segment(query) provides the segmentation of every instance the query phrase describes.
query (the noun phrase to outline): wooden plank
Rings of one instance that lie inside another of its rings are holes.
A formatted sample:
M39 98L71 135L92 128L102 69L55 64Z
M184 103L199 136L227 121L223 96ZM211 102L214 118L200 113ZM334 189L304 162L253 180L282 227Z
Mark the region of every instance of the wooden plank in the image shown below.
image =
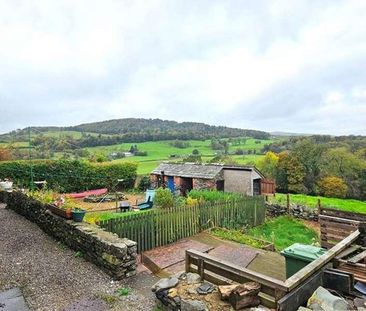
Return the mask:
M346 257L350 255L362 247L358 245L352 245L346 249L342 252L336 257L337 261L339 259L343 259L341 258Z
M355 241L356 241L360 234L358 230L351 234L339 243L326 252L326 253L307 265L307 266L300 270L288 279L285 282L285 286L289 288L289 291L293 289L303 282L309 277L316 272L322 268L335 257L343 251L350 245Z
M305 304L310 297L313 293L322 283L322 271L319 271L314 274L310 276L302 283L296 288L292 290L278 301L277 310L282 311L296 311L301 305Z
M366 214L360 213L351 212L341 211L336 209L326 208L320 208L320 212L322 216L324 215L333 216L341 218L345 218L353 220L362 221L366 221Z
M254 271L241 267L231 263L224 260L220 260L209 255L200 252L195 250L186 250L186 255L191 257L190 262L192 258L202 259L206 262L204 263L213 265L218 266L222 269L232 273L238 274L238 275L272 288L281 289L279 290L287 291L287 288L284 282Z
M337 223L353 225L357 225L361 222L360 221L344 218L329 216L324 215L320 215L319 218L319 222L324 223Z
M347 260L348 262L353 264L357 263L362 260L366 258L366 250L362 252Z

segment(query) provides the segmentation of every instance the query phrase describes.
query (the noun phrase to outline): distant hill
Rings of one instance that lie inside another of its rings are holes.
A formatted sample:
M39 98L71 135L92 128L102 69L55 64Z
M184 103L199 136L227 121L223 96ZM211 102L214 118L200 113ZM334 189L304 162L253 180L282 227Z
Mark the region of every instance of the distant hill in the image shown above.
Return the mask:
M98 136L99 143L108 145L116 143L129 142L157 141L160 140L174 140L172 139L186 140L195 139L200 140L214 138L241 137L250 137L258 139L266 139L270 138L270 134L266 132L262 131L208 125L203 123L189 122L180 122L157 119L125 118L77 125L68 127L55 127L51 126L45 127L34 127L30 130L38 134L50 131L71 131L83 133L83 142L88 140L91 142L95 140L95 135L89 135L92 133L107 135L109 136ZM28 132L29 128L13 131L7 134L0 135L0 140L4 141L11 140L24 140Z
M300 136L311 136L316 134L295 133L290 132L274 131L276 132L271 132L269 133L273 136L284 136L288 137L289 136L293 137Z

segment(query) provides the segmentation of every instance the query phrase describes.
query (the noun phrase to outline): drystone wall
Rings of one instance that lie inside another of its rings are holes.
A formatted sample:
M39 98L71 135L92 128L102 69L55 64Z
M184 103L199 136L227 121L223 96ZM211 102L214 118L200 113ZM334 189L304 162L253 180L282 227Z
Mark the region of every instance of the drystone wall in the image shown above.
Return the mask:
M319 215L318 209L294 204L290 204L290 208L288 211L288 208L277 204L271 204L267 202L266 203L266 212L267 216L272 217L277 217L283 215L290 215L296 218L307 220L316 221L318 221L318 213Z
M137 251L137 243L124 238L120 238L116 235L106 231L95 225L91 225L85 222L79 223L59 217L48 210L47 206L38 201L31 199L21 192L8 192L0 191L0 203L7 203L7 208L12 210L25 217L29 220L35 223L44 231L51 236L65 244L71 248L82 253L85 259L94 263L115 279L120 279L131 276L136 274L137 262L136 263Z

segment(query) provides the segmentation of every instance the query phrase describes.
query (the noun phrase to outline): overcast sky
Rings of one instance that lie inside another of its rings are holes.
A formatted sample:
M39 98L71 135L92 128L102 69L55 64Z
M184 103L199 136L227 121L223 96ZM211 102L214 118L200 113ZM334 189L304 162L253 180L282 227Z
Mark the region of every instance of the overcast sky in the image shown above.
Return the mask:
M129 117L158 118L180 121L193 121L270 131L286 131L308 133L351 134L366 134L366 1L308 0L269 1L181 0L177 1L119 0L0 0L0 133L32 125L55 125L64 126L103 120Z

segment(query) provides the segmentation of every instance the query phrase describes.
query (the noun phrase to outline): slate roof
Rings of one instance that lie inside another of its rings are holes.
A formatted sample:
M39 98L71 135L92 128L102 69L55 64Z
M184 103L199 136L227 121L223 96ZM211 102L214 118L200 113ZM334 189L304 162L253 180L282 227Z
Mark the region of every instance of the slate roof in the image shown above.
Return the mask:
M160 175L162 170L166 176L175 176L195 178L209 179L213 179L220 173L224 166L222 165L216 165L212 164L210 165L192 164L184 163L178 164L162 163L150 173Z

